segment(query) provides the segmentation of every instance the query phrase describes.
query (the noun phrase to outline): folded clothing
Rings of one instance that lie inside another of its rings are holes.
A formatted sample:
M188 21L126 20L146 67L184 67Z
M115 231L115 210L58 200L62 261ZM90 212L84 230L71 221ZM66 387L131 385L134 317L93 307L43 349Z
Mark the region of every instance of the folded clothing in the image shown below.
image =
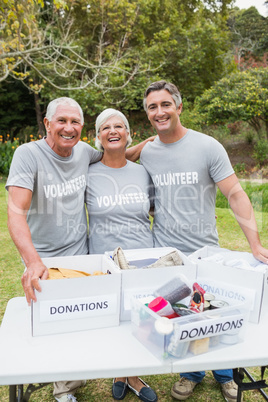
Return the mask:
M101 271L94 271L93 274L91 274L81 271L69 269L61 268L57 268L53 267L48 269L49 275L48 280L57 279L74 278L99 275L104 275L106 274Z

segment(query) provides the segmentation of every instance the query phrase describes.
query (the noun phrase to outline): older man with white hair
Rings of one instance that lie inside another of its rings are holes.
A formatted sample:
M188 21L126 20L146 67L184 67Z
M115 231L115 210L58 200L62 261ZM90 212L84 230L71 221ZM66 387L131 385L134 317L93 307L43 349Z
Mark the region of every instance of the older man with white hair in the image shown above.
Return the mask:
M83 113L79 104L71 98L63 97L56 99L49 103L44 121L47 136L40 140L22 145L15 151L6 185L8 192L8 226L10 234L21 256L26 268L21 280L28 303L36 301L35 290L41 291L39 279L48 279L48 270L42 261L42 257L47 257L88 254L87 229L87 223L84 199L86 184L86 177L89 164L99 161L102 157L102 153L94 149L86 143L79 141L84 123ZM54 395L56 400L62 402L77 400L73 395L82 382L78 381L54 383ZM128 158L139 158L140 145L129 149Z

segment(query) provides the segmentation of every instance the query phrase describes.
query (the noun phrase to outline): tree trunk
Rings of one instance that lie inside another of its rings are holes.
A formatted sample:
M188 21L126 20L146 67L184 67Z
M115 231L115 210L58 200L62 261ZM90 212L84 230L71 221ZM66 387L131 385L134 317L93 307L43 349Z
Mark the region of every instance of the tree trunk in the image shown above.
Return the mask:
M42 138L45 134L45 129L44 127L42 114L40 104L40 98L38 93L34 93L34 98L35 106L36 116L38 127L38 135L42 136Z

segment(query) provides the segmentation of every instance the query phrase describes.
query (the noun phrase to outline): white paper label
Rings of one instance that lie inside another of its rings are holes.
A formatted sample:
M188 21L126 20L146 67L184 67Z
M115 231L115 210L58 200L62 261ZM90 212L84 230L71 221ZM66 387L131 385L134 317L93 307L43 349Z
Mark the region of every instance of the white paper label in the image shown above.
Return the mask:
M252 289L237 286L233 286L229 284L225 283L220 284L217 282L207 278L199 278L198 283L206 292L214 295L217 300L223 300L227 302L231 305L235 305L238 303L247 303L250 307L253 311L255 301L256 291Z
M42 301L40 303L40 322L44 322L66 320L100 316L115 314L117 310L117 294L111 294L109 295L98 295L96 296L79 298Z
M136 299L139 299L154 295L153 294L153 289L148 288L146 289L135 289L129 290L124 292L124 309L126 310L130 310L131 308L131 301L132 297Z
M192 340L200 339L206 337L210 337L215 335L226 334L237 334L245 323L244 315L235 315L228 317L206 321L206 324L202 323L202 321L196 322L190 324L182 325L175 325L175 338L181 341Z

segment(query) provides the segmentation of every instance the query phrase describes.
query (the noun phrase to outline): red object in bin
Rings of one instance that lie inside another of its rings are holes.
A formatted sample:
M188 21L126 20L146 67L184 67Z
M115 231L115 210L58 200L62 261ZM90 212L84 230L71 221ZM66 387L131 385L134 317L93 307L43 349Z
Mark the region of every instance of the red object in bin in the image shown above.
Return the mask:
M169 302L162 297L160 296L156 298L153 301L148 304L148 307L153 311L162 316L169 318L174 318L178 317L178 316L173 309Z

